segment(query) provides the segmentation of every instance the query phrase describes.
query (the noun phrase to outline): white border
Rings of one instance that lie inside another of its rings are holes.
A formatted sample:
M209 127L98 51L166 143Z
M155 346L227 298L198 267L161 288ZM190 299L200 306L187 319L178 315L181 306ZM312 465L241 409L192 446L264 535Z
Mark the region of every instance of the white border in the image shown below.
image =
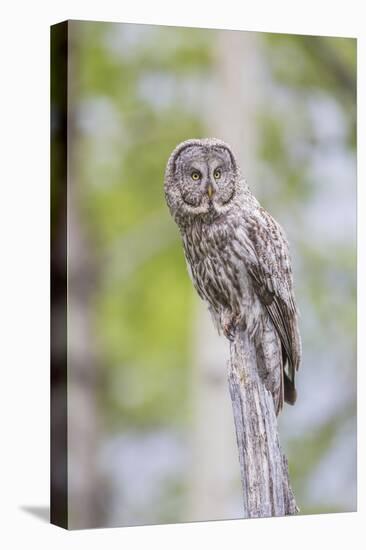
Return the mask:
M362 440L365 409L362 398L365 378L363 374L364 356L362 345L365 334L365 292L361 285L365 279L365 255L361 248L366 234L365 219L365 187L360 183L366 181L364 156L366 135L365 122L365 47L363 2L350 0L340 5L333 1L261 1L249 2L230 0L220 3L191 0L165 2L161 0L135 0L129 3L107 0L99 1L65 0L61 2L20 2L15 0L2 9L1 49L1 127L2 135L0 242L1 260L1 394L0 513L1 521L0 540L3 548L21 548L33 543L39 548L80 548L80 543L91 548L120 548L122 544L128 548L221 548L231 543L241 547L322 548L361 547L363 538L361 528L365 506L364 484L365 445ZM49 497L49 264L49 25L71 18L240 29L264 31L358 37L359 69L359 170L358 174L359 188L359 343L359 513L289 518L86 531L68 533L47 524L22 510L21 506L45 506Z

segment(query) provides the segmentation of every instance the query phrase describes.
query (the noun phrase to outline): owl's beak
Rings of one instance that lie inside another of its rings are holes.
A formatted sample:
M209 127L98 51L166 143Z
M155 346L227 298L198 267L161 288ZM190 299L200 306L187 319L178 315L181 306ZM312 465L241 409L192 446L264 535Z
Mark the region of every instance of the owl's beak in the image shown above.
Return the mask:
M207 190L208 197L211 198L214 193L214 192L213 188L211 184L209 184Z

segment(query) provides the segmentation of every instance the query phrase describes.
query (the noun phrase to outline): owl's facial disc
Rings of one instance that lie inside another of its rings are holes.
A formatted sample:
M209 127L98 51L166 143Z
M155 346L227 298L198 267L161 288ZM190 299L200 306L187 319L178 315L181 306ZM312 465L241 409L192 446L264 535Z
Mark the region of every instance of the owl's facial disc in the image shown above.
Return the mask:
M230 202L235 192L235 171L230 154L224 147L198 147L196 146L188 148L182 152L177 160L177 176L179 173L179 178L180 194L183 201L189 208L192 213L202 214L212 210L220 212L224 206Z

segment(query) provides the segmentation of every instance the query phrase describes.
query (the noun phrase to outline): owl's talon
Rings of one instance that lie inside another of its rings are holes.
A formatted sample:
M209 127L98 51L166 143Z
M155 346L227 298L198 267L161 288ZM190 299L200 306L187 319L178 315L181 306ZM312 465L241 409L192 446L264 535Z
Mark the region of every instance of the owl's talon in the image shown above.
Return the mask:
M227 339L229 339L230 342L233 342L235 338L236 328L236 327L232 321L228 323L226 323L224 324L223 329L224 334Z

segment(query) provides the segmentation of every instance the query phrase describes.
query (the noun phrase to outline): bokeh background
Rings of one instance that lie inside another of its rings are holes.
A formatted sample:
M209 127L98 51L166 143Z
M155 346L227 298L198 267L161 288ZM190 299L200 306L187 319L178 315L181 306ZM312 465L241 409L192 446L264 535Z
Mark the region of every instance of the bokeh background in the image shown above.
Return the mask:
M214 332L207 310L195 293L187 273L178 231L169 215L163 196L163 175L168 156L177 143L191 137L216 136L232 144L253 193L285 228L293 256L296 294L301 314L303 361L298 378L298 401L295 407L286 406L279 421L281 442L288 457L293 488L302 514L356 510L356 43L354 39L75 21L69 24L68 90L69 94L69 300L68 304L69 372L69 521L72 528L242 518L241 488L231 406L226 379L227 343Z

